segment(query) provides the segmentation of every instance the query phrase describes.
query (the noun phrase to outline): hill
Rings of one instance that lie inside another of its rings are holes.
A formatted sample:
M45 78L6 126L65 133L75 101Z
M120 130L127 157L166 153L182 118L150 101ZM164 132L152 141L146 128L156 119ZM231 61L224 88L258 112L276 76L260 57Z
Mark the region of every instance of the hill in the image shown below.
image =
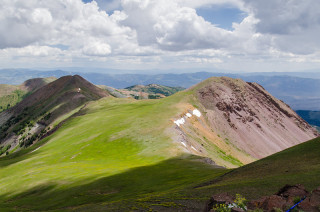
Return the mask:
M57 78L51 77L47 77L49 78L39 78L31 79L26 81L20 85L14 85L0 84L0 112L1 112L12 107L36 90L49 83L55 80Z
M189 89L161 99L137 101L133 99L108 97L89 102L83 106L80 112L68 119L53 133L42 139L30 147L0 158L0 206L3 210L42 211L50 210L63 211L77 210L88 211L126 211L130 210L187 211L199 211L212 191L210 189L200 194L200 187L204 190L203 184L211 186L209 182L228 172L228 168L235 168L254 161L261 157L305 141L318 135L313 128L303 121L286 105L269 94L259 85L225 77L223 78L211 78ZM29 100L26 104L49 93L50 89ZM273 132L275 136L267 140L262 140ZM71 98L62 98L68 103ZM61 78L67 81L73 77ZM58 88L64 89L59 83Z
M119 98L129 98L127 97L138 99L157 99L166 97L183 90L185 89L181 87L172 87L154 84L150 84L148 85L136 85L128 87L124 89L116 89L109 86L101 85L97 86L99 87L106 90L113 96Z
M164 97L172 95L177 92L184 90L184 88L180 87L172 87L154 84L150 84L145 86L143 85L136 85L125 88L124 90L133 91L138 92L136 93L142 92L147 93L149 99L154 99L162 97Z
M209 127L217 134L228 142L256 158L262 158L287 148L318 136L317 132L291 109L288 105L269 94L263 87L256 83L247 83L239 79L234 79L223 77L221 78L211 78L192 88L196 95L198 100L201 104L201 109L208 119Z
M21 86L31 91L36 90L15 106L1 113L0 114L0 131L1 136L0 141L2 147L6 146L6 151L13 151L30 145L46 134L46 132L70 115L69 113L74 113L87 102L95 100L110 95L105 91L98 88L81 77L76 75L77 76L70 76L62 77L46 85L37 83L38 79L29 80Z
M291 185L300 184L304 185L310 192L320 186L319 180L318 179L320 175L320 155L318 154L320 147L320 137L275 154L255 162L231 171L219 177L205 183L199 185L190 192L195 196L205 194L209 197L210 195L218 193L227 192L234 195L237 193L241 194L250 200L269 195L274 194L282 187L287 184Z

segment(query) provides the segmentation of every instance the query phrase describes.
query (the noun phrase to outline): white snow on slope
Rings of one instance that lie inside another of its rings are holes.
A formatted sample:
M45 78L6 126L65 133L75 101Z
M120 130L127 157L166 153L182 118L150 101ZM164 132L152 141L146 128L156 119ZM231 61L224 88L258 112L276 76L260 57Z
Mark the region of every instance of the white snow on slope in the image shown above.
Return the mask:
M189 118L193 116L189 113L187 113L186 116L187 117Z
M180 118L182 119L179 119L173 122L178 126L183 125L185 123L185 119L184 118Z
M196 117L201 117L201 114L199 110L195 109L194 111L193 109L193 115L198 116Z
M198 150L193 146L191 146L192 149L196 151Z

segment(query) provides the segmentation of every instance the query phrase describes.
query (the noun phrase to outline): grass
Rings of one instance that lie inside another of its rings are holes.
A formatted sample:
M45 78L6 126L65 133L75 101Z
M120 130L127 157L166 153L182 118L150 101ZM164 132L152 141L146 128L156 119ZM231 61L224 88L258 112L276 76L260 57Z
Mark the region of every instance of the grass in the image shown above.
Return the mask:
M56 132L31 148L14 153L0 159L0 208L6 208L12 210L17 207L22 210L35 210L58 209L99 202L119 201L139 194L144 195L152 193L167 192L185 186L189 186L196 179L201 180L208 179L208 176L216 176L226 171L219 169L213 172L211 166L205 165L182 153L178 148L174 148L170 136L163 131L173 122L169 119L175 116L179 109L176 104L185 97L181 95L173 98L168 98L157 101L152 100L140 101L125 99L106 98L92 103L85 110L85 115L75 117L68 121Z
M146 211L154 210L161 211L202 211L205 203L213 193L227 191L233 194L240 193L248 199L271 194L287 183L291 184L302 183L310 190L317 186L320 173L320 139L316 139L240 168L231 170L215 168L199 161L199 157L185 154L172 143L170 136L166 131L168 125L172 124L172 118L180 113L179 105L185 103L186 94L182 92L173 96L158 100L146 100L138 101L127 99L105 98L89 104L81 115L68 120L62 127L53 134L30 148L9 155L0 159L0 205L1 211L119 211L141 210Z
M226 174L201 185L196 189L189 190L191 196L198 195L196 196L208 195L223 192L228 192L234 195L238 193L249 199L256 199L259 197L276 193L280 188L287 184L302 184L310 191L320 186L319 178L320 174L320 156L319 152L320 146L320 138L318 138L288 149L263 159L244 166L233 170Z
M0 112L1 112L12 107L21 101L27 94L27 92L25 91L20 90L16 90L11 93L12 94L1 96L0 99Z

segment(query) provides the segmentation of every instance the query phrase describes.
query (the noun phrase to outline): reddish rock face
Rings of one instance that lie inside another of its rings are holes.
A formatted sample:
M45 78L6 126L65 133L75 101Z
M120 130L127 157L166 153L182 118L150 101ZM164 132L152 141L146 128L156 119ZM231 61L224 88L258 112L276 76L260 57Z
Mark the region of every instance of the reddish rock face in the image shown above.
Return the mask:
M255 158L259 159L314 138L320 134L293 111L290 107L280 100L277 99L270 94L261 86L255 83L247 83L239 79L235 79L224 77L220 78L211 78L206 81L197 88L197 96L199 101L202 105L211 129L218 134L223 135L232 143Z

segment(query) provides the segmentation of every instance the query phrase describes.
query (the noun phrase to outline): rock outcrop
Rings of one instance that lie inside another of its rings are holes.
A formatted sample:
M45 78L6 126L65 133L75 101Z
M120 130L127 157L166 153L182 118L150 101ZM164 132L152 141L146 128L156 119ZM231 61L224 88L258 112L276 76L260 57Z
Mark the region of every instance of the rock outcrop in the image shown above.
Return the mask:
M256 83L247 83L239 79L235 79L224 77L219 78L211 78L192 88L196 91L196 95L202 106L203 113L206 114L211 129L217 134L228 139L234 145L255 158L259 159L293 146L319 136L319 133L294 112L288 105L269 94L263 87Z
M303 185L297 184L299 185L286 185L273 195L269 196L265 196L260 198L256 200L249 201L247 204L247 208L249 211L258 209L262 210L266 212L271 212L280 210L282 211L286 211L294 206L299 210L311 212L320 212L320 187L314 190L310 194ZM243 210L234 206L234 196L226 193L222 193L213 195L208 202L204 211L209 212L214 212L213 206L223 204L230 208L232 208L231 211L243 211Z

